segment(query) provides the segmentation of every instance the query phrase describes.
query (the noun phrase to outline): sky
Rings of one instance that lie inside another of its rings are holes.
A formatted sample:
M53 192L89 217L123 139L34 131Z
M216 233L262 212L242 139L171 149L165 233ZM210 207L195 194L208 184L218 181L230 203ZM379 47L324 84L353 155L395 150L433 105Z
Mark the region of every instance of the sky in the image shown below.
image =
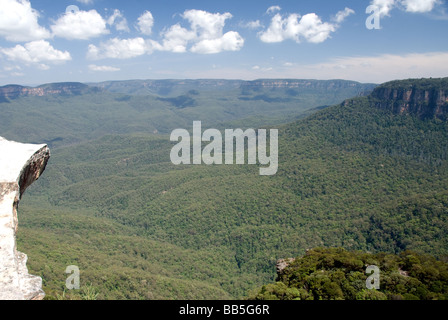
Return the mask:
M31 85L58 82L98 82L110 80L149 79L236 79L251 80L265 78L326 79L343 79L369 83L379 83L399 79L448 76L448 0L296 0L292 1L260 0L193 1L179 0L152 1L132 0L0 0L0 85L12 84Z

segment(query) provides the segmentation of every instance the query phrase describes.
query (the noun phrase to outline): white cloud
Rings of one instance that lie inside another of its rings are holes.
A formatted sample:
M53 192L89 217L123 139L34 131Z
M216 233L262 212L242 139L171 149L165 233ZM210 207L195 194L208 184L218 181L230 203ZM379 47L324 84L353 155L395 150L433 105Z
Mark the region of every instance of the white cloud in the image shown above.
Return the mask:
M379 11L380 17L389 16L390 16L390 12L396 5L396 0L374 0L370 3L373 5L377 7L378 7Z
M281 7L279 6L272 6L268 8L266 12L268 14L270 14L281 10Z
M93 0L76 0L79 2L86 5L93 4Z
M435 5L439 3L439 0L402 0L401 2L407 12L412 12L417 13L415 12L422 13L429 12L433 10L435 6Z
M51 28L54 35L60 37L68 39L73 39L86 40L109 33L106 22L96 10L91 10L89 11L85 11L69 12L60 17Z
M143 55L152 51L151 47L146 40L138 36L137 38L127 39L123 39L115 38L111 39L106 42L102 43L98 47L92 44L89 45L88 49L87 58L94 60L108 58L121 59L125 59L137 57Z
M100 66L92 64L88 66L91 71L106 72L115 72L120 71L120 68L118 68L110 66Z
M211 13L200 10L188 10L181 16L191 24L189 29L182 27L180 23L175 24L161 32L161 43L151 39L144 39L140 37L132 39L121 39L115 38L103 43L98 46L91 44L89 47L87 57L91 59L115 58L122 59L131 58L151 53L156 50L159 51L167 51L177 53L183 53L189 51L200 54L212 54L224 51L238 51L244 46L244 40L237 31L222 32L227 20L233 16L229 13ZM138 19L137 28L142 34L151 34L154 20L152 15L148 10Z
M279 14L277 14L272 18L271 23L267 30L264 31L259 34L261 41L269 43L281 42L288 39L291 39L299 43L304 39L305 40L312 43L319 43L323 42L329 38L331 33L336 30L336 25L325 22L325 23L314 13L309 13L302 17L297 14L290 14L288 17L284 18Z
M0 52L6 56L8 60L31 64L35 65L41 69L45 70L49 68L45 63L59 63L71 60L71 56L69 52L65 51L61 51L57 50L51 46L49 42L44 40L39 40L27 43L23 46L21 45L17 45L12 48L0 49Z
M250 29L257 29L262 27L262 25L260 21L261 20L255 20L257 21L252 21L248 22L242 26Z
M152 28L154 24L154 19L152 13L148 11L145 11L138 19L137 24L137 28L142 34L146 35L150 35L152 32Z
M326 41L330 36L349 15L354 14L353 10L347 7L343 10L338 12L333 19L334 23L323 22L319 16L314 13L310 13L303 16L293 13L284 18L279 12L272 17L269 27L265 30L260 32L259 35L260 40L267 43L273 43L282 42L286 40L293 40L299 43L303 41L314 43L320 43Z
M280 14L276 14L272 19L270 25L267 30L266 30L258 34L260 38L263 42L272 43L277 42L281 42L285 40L284 32L286 28L292 28L287 25L289 21L284 20ZM301 16L297 15L291 15L290 18L294 18L298 19ZM291 22L294 19L290 19Z
M239 51L244 45L244 40L236 31L230 31L224 34L225 21L233 16L229 13L211 13L201 10L186 10L182 17L190 22L190 29L183 28L180 24L173 25L166 31L162 32L163 39L161 44L153 43L154 49L176 52L184 52L188 51L188 45L191 43L190 51L195 53L206 54L218 53L224 51Z
M182 53L187 51L187 46L190 41L196 38L195 32L186 29L180 26L180 23L172 26L166 31L162 33L163 37L164 37L162 45L155 43L153 44L158 50L175 52L176 53Z
M352 14L355 14L355 11L347 7L344 10L340 11L335 15L334 20L337 23L342 23L346 18Z
M189 21L192 29L198 36L199 39L215 39L221 37L226 20L232 18L231 14L227 12L223 14L217 13L213 14L202 10L188 10L183 13L183 18Z
M119 31L129 32L130 30L128 26L127 20L118 9L115 9L113 14L107 19L107 24L115 27L116 30Z
M38 40L48 38L50 37L50 32L38 24L39 13L31 7L29 0L2 0L0 7L0 35L9 41L17 41L15 42Z
M191 47L191 52L205 54L211 54L218 53L224 51L237 51L241 49L244 44L244 40L238 33L234 31L230 31L225 34L221 37L212 39L205 39L198 42Z
M390 16L390 12L395 8L398 8L407 12L416 13L423 13L430 12L434 9L436 5L440 3L440 0L372 0L371 4L379 8L379 12L381 17Z

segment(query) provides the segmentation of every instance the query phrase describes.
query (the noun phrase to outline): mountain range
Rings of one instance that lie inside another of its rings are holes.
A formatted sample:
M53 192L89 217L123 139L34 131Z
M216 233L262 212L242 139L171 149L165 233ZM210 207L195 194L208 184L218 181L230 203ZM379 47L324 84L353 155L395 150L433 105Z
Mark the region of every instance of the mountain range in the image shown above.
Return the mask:
M210 80L119 81L96 84L57 84L40 87L46 94L30 94L27 88L0 87L1 136L25 142L51 142L52 157L42 178L27 191L19 211L19 248L29 256L28 265L31 273L42 277L48 298L89 298L92 294L99 299L240 299L248 296L250 291L275 280L277 259L302 256L309 249L319 247L397 254L411 250L443 260L447 255L448 172L447 163L448 133L447 112L448 78L438 79L412 79L376 85L337 80L272 80L244 81ZM279 171L274 177L261 177L254 166L176 166L171 163L169 133L176 128L191 129L193 120L201 120L209 128L279 128ZM64 292L65 268L69 265L79 265L84 286L80 292ZM446 284L440 290L446 292Z

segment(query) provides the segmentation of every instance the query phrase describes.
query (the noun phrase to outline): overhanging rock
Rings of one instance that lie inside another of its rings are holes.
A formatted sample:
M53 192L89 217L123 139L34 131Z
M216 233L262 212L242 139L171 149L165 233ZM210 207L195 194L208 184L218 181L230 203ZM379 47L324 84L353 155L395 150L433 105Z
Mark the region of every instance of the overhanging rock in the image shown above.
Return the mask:
M45 145L24 144L5 140L4 138L0 137L0 300L40 300L44 298L45 294L42 289L42 279L28 274L28 270L26 266L27 256L22 253L17 251L16 244L16 235L18 228L18 220L17 211L19 202L24 192L32 183L38 179L44 170L50 157L50 149Z

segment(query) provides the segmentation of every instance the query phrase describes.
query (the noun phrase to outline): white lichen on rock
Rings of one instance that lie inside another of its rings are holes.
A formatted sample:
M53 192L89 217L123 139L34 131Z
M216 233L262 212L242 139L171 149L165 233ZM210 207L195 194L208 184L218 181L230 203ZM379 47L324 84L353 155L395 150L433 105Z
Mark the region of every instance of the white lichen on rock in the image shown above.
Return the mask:
M16 236L18 228L18 219L17 214L18 204L26 188L39 178L41 174L45 169L47 163L50 156L49 148L45 145L24 144L5 140L4 138L0 137L0 300L38 300L43 299L45 295L42 289L42 279L28 274L28 270L26 266L27 256L22 253L17 251L16 240Z

